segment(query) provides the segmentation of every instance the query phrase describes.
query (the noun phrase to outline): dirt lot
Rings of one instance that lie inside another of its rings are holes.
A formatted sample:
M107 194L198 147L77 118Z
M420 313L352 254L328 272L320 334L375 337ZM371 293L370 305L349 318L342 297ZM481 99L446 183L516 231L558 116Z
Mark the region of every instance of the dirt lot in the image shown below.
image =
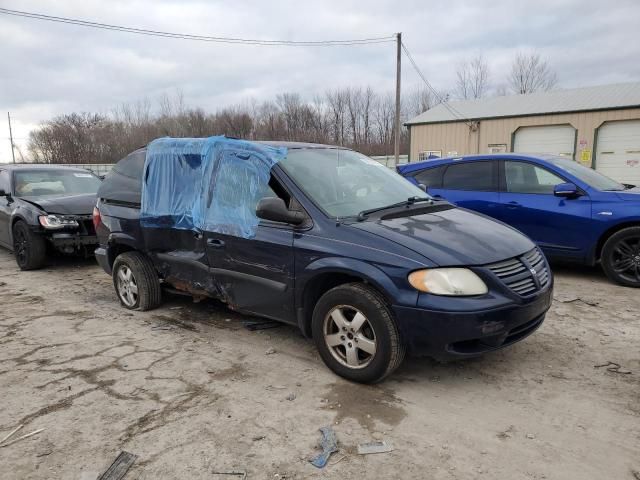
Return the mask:
M370 387L343 382L323 366L312 344L290 326L251 332L240 323L245 319L210 301L196 304L185 298L169 297L162 308L152 312L130 313L118 306L109 278L92 262L64 262L43 271L19 273L11 255L1 250L0 263L0 438L20 423L24 434L44 427L44 432L0 450L0 476L4 479L95 479L123 449L140 456L126 479L233 479L212 472L246 471L249 479L317 478L542 479L631 479L640 466L640 292L610 285L597 270L556 269L556 299L544 326L531 337L509 349L471 361L441 365L426 359L409 359L395 375L381 385ZM317 450L320 426L333 425L341 447L322 471L307 462ZM392 453L358 456L356 444L383 437L396 448ZM621 368L596 367L615 361Z

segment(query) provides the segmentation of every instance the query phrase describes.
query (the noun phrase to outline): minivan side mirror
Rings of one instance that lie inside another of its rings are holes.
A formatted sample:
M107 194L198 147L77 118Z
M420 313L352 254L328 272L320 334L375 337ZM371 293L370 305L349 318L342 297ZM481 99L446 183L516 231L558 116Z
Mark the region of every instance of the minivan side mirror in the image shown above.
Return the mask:
M5 190L0 188L0 197L4 197L8 196L7 192L5 192Z
M554 195L558 197L562 197L567 198L576 197L580 195L578 188L575 184L571 183L563 183L554 186Z
M427 186L425 184L419 183L418 185L418 189L419 188L426 193L427 191Z
M303 223L305 219L303 212L289 210L282 199L277 197L265 197L260 200L256 208L256 214L258 218L283 223L287 223L295 225L299 225Z

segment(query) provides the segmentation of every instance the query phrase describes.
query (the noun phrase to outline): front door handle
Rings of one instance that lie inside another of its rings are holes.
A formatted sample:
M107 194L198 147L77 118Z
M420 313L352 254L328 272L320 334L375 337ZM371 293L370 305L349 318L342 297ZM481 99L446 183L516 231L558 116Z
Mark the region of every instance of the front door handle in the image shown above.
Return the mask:
M509 209L516 209L520 207L521 206L518 202L512 201L510 202L508 202L507 207Z
M226 243L222 240L214 238L208 238L207 241L207 246L214 248L223 248L225 244Z
M431 194L432 198L437 199L442 199L442 196L437 194L433 195L432 196Z

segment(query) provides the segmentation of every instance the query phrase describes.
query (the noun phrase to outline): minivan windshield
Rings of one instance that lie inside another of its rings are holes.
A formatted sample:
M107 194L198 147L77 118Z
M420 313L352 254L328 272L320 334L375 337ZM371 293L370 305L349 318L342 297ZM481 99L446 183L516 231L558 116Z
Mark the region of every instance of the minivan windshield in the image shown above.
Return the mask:
M423 198L428 197L426 193L384 165L366 156L351 150L324 148L310 148L306 149L289 149L287 156L279 164L312 201L328 215L336 218L357 216L362 211L383 207L415 197Z
M100 186L101 182L97 177L89 172L84 172L76 170L53 170L39 169L37 170L16 171L14 175L14 194L18 197L33 196L64 195L95 194Z
M575 161L560 157L550 157L546 159L559 168L576 177L585 183L596 189L606 191L620 191L625 190L625 186L614 180L590 168L583 166Z

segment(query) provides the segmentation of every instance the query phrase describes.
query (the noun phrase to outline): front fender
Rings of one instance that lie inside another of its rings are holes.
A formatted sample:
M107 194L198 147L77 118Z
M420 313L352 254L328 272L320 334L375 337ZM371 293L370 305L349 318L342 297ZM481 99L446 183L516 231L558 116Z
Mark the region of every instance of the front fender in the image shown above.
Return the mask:
M11 212L9 235L10 243L13 244L13 225L18 221L22 220L28 225L30 229L39 232L42 230L39 223L38 217L45 214L45 212L25 207L19 205Z
M297 273L297 283L302 287L296 290L297 296L295 305L302 305L302 296L307 284L314 278L325 273L340 273L360 278L374 287L383 295L389 304L399 304L409 306L416 306L419 292L409 288L406 276L410 272L405 268L378 264L374 264L351 258L343 257L324 257L307 264L302 271Z

